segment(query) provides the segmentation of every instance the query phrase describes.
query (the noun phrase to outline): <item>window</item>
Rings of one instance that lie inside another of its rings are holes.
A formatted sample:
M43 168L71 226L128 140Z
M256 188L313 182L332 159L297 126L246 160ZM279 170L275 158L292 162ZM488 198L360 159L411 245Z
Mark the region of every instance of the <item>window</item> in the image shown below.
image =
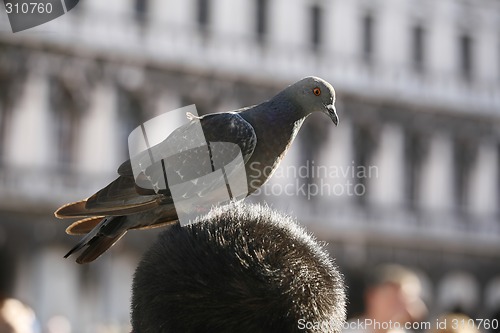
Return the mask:
M424 67L424 44L425 32L423 26L418 25L413 27L412 34L412 62L413 68L417 71L423 71Z
M6 137L7 122L9 121L8 117L9 115L8 111L5 107L6 103L0 100L0 167L2 166L4 151L5 147Z
M460 36L459 41L460 55L460 67L461 73L464 79L468 80L472 79L472 61L473 63L472 46L473 42L471 37L467 34Z
M425 134L414 131L408 130L407 129L405 139L405 191L406 203L409 209L417 209L418 200L420 195L421 171L423 161L427 152L427 145L425 137Z
M136 0L135 3L135 17L137 21L141 24L143 24L145 23L147 14L148 6L147 0Z
M210 20L209 9L209 0L198 0L197 3L197 20L199 28L203 30L206 29L208 25Z
M317 50L321 43L321 37L322 39L321 33L322 21L321 8L317 5L313 5L311 8L310 14L311 24L311 40L314 50Z
M469 191L470 179L473 164L477 156L477 147L473 139L463 137L455 139L453 148L454 158L454 190L456 206L461 210L467 203L467 196Z
M53 113L53 118L54 132L59 165L64 169L69 167L73 161L76 143L78 135L80 113L74 96L65 84L56 78L49 78L50 88L50 106Z
M365 61L371 61L373 56L374 49L373 40L373 32L374 20L372 14L366 14L362 20L362 39L363 57Z
M372 158L374 151L374 147L377 140L375 131L369 125L365 124L355 124L352 131L354 148L355 149L354 156L354 161L355 175L353 181L353 192L360 204L367 204L367 195L370 190L369 187L370 186L368 177L366 175L369 171Z
M257 38L259 42L263 42L265 36L267 32L267 11L268 1L266 0L256 0L256 32Z
M6 134L7 124L9 120L8 118L9 114L9 110L7 108L7 101L9 93L9 77L0 77L0 168L2 165L6 139Z
M144 117L144 109L141 97L139 94L120 88L118 89L118 108L120 112L121 126L120 130L121 142L123 148L122 155L124 159L129 158L128 142L128 138L130 134L135 128L143 123Z

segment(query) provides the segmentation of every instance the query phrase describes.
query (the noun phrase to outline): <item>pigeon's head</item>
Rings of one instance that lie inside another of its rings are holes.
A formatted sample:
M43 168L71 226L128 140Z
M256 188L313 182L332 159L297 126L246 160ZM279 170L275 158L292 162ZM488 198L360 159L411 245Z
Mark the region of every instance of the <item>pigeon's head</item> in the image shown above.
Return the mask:
M334 87L326 81L320 78L311 76L312 77L307 77L297 82L286 89L290 92L289 96L293 99L295 103L299 104L304 111L306 116L313 112L319 111L327 114L337 126L338 122L338 116L334 105L336 97Z

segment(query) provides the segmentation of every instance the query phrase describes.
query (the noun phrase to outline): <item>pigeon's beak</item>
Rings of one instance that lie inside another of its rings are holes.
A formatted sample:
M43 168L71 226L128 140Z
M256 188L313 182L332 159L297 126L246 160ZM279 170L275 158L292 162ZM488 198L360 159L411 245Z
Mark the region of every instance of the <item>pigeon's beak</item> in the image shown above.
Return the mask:
M332 104L326 106L328 113L329 116L332 120L337 127L339 121L337 113L334 105Z

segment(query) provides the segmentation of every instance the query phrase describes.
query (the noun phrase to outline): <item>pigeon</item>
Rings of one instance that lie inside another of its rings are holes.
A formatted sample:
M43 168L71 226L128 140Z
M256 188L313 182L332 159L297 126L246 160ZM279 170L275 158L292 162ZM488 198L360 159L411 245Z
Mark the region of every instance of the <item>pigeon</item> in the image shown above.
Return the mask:
M164 140L136 159L140 163L148 157L155 156L153 165L144 164L139 176L134 176L133 166L130 160L124 162L118 169L118 178L89 198L62 206L55 213L56 218L83 218L71 224L65 231L71 235L86 235L65 255L65 259L77 251L83 250L75 261L80 264L92 262L119 240L128 230L153 228L178 224L179 220L171 189L173 183L189 184L189 180L195 182L197 178L206 174L205 160L199 156L206 156L206 147L212 143L229 143L218 150L222 165L235 156L234 150L227 147L237 147L240 154L246 177L247 189L246 195L250 195L258 189L271 177L286 154L305 119L313 112L326 113L337 126L338 116L334 105L336 97L334 88L327 81L311 75L289 86L267 101L260 104L232 111L208 114L198 117L188 114L189 122L175 130ZM206 193L193 195L199 199L216 196L224 190L227 194L226 183L215 180L206 186ZM187 149L188 143L198 140L199 133L193 129L201 125L206 143L204 147ZM158 170L167 171L169 175L179 175L179 179L168 179L168 183L158 187ZM203 204L187 199L187 206L192 205L194 210L199 208L203 209ZM213 158L209 170L214 170ZM143 186L149 182L149 186Z

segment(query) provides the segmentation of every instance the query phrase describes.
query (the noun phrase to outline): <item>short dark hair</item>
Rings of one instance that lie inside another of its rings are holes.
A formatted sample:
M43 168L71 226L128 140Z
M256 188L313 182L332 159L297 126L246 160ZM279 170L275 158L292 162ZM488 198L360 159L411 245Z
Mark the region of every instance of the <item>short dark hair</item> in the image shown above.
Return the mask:
M136 271L133 284L132 309L132 324L134 333L187 332L340 332L345 320L345 295L343 279L336 266L322 245L295 223L293 219L260 205L231 204L226 206L214 208L208 215L185 227L174 226L160 234L159 238L145 254Z
M411 285L415 287L413 288L420 289L421 287L420 279L417 274L412 270L406 267L396 264L380 264L372 269L367 275L366 284L367 288L372 288L387 284L402 285Z

